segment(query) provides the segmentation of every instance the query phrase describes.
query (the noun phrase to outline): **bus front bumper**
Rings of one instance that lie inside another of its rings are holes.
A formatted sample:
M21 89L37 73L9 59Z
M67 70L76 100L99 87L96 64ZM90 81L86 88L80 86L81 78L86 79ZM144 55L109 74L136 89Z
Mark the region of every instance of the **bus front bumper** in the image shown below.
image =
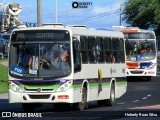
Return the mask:
M155 70L151 70L139 69L127 69L126 71L126 75L129 76L143 76L141 77L146 76L156 76L156 74Z
M14 92L13 90L9 89L9 103L72 103L73 101L73 94L69 94L73 91L68 90L67 92L62 92L46 93L26 93Z

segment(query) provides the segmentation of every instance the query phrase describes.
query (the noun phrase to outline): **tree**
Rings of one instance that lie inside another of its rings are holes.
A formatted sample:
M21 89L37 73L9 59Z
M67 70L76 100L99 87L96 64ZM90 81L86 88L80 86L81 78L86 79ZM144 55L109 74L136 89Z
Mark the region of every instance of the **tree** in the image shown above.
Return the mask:
M155 31L156 35L160 35L160 0L129 0L124 4L125 6L123 12L123 21L127 22L125 23L132 25L130 26L135 26L140 28L143 29L153 29Z

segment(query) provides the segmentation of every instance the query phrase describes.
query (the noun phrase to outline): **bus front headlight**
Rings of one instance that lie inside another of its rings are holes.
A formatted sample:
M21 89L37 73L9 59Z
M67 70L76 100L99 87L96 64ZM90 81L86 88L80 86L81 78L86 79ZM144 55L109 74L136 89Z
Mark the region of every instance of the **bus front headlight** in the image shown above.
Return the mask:
M15 92L23 92L21 88L19 86L12 82L9 82L9 85L11 89Z
M68 90L70 86L71 86L73 82L72 81L68 81L66 82L59 87L56 91L58 92L62 92Z

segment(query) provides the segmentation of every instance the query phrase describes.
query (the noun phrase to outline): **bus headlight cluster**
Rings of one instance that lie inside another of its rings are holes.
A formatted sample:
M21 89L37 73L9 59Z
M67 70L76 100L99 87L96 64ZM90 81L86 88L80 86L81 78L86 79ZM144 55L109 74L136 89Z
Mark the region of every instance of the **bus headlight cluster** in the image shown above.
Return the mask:
M62 92L68 90L70 86L71 86L73 82L72 81L68 81L66 82L59 87L56 91L58 92Z
M9 82L9 84L11 88L14 92L23 92L21 88L14 83L13 82Z

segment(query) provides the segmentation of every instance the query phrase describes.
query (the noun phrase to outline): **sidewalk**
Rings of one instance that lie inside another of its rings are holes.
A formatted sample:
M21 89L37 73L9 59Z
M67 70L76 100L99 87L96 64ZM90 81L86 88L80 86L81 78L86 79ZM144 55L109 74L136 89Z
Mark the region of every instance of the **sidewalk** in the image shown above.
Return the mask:
M0 64L4 65L4 66L8 67L8 61L3 61L5 62L0 62Z
M0 99L8 99L8 93L2 93L4 94L0 94Z

